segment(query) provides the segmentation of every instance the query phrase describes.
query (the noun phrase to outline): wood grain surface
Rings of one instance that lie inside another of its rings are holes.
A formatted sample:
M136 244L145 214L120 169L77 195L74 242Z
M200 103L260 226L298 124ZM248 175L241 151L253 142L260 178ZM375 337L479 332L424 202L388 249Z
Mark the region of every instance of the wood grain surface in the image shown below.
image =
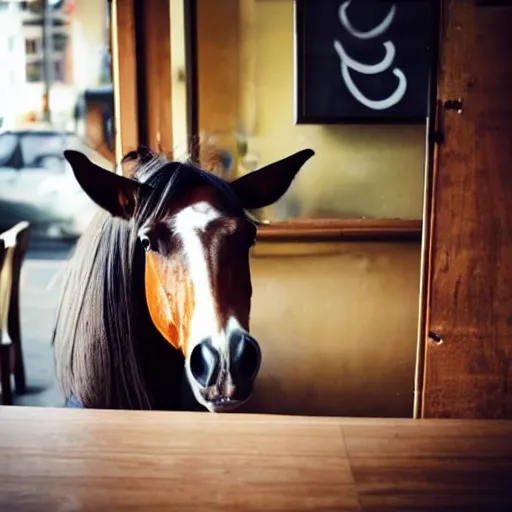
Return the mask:
M157 511L242 511L463 510L512 511L512 422L476 420L407 420L321 418L260 415L76 410L68 409L0 407L0 511Z
M440 127L444 134L444 142L439 145L435 172L430 255L431 277L427 331L433 331L443 339L442 345L430 339L426 342L423 405L422 416L428 417L489 418L512 418L512 207L512 104L509 97L512 86L512 61L509 54L512 43L512 9L504 7L478 8L473 1L445 0L443 4L439 89L440 101L461 98L463 103L462 112L440 109Z
M258 226L257 240L278 242L292 240L302 241L313 240L325 240L398 241L421 241L422 224L421 220L399 219L294 219L292 220L275 222Z

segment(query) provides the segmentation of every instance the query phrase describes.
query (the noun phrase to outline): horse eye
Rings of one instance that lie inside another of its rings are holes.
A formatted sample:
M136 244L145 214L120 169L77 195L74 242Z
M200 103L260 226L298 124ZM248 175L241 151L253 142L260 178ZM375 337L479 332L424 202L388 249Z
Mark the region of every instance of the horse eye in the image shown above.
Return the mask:
M148 235L142 235L141 238L141 243L145 251L148 252L151 248L151 241Z

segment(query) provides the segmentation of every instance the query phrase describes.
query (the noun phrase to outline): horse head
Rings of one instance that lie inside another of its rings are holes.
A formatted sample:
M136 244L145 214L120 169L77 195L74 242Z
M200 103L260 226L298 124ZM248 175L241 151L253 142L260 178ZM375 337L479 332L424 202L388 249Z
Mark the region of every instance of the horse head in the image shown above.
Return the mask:
M304 150L234 180L230 183L186 163L159 161L163 165L173 165L182 170L176 175L183 182L179 194L165 195L166 183L157 183L136 172L132 178L124 177L99 167L78 151L66 151L65 155L80 186L98 206L112 215L134 223L137 243L144 252L144 281L145 297L151 321L162 337L184 356L186 376L197 401L213 413L235 409L250 397L261 362L261 351L258 341L250 334L251 284L249 253L256 240L256 224L245 214L245 210L258 209L274 203L286 192L300 168L315 153L311 150ZM150 203L160 211L150 216L143 213Z

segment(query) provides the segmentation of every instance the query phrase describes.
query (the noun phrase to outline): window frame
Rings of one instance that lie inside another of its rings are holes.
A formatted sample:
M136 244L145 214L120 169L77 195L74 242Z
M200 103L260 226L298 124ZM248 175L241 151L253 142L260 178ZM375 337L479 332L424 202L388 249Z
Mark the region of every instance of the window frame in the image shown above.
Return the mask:
M316 219L306 218L267 222L258 226L258 239L271 242L292 241L325 241L329 240L374 241L408 241L421 242L423 230L423 219L346 219L330 218ZM187 99L189 154L197 160L197 146L194 142L198 139L199 133L198 64L198 55L197 0L183 0L185 8L185 42L187 81ZM430 167L430 155L426 152L425 171ZM431 80L436 83L436 74L432 73ZM427 119L426 132L429 133L429 120ZM432 110L431 117L435 112L435 100Z

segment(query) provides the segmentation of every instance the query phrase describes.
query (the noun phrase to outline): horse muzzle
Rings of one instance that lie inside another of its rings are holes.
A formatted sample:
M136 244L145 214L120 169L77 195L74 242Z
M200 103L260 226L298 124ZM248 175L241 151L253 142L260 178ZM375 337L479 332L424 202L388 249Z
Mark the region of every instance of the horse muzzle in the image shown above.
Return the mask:
M193 348L189 361L189 380L196 399L209 410L213 412L225 412L233 410L249 399L252 393L255 380L259 371L261 363L261 352L258 342L246 332L241 330L237 330L230 333L227 341L226 348L217 346L210 338L203 340Z

